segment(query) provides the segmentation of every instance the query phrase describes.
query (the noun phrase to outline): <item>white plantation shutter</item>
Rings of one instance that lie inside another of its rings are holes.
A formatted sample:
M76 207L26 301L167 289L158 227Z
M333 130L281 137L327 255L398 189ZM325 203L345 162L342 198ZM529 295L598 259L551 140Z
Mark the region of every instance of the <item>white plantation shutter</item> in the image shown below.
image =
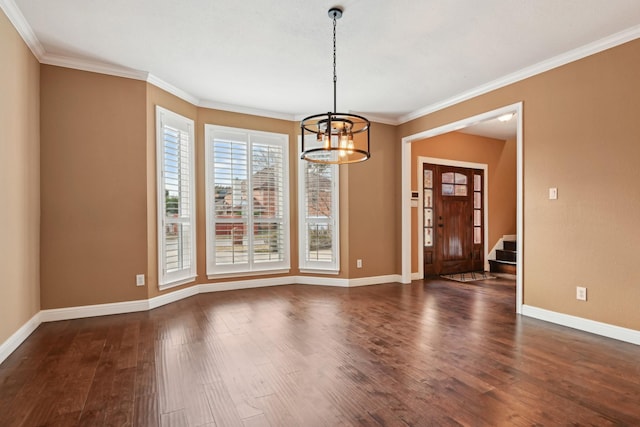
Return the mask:
M339 229L338 216L339 210L338 199L338 179L339 169L337 165L315 163L299 160L299 227L300 245L299 262L301 270L317 270L336 274L339 270ZM311 134L309 141L305 141L305 146L317 143Z
M156 110L157 133L158 171L158 251L159 283L160 289L192 281L196 275L195 236L195 200L194 177L194 140L193 121L158 106Z
M288 187L288 135L252 131L209 125L205 125L206 153L207 239L207 275L286 269L290 268L289 253Z

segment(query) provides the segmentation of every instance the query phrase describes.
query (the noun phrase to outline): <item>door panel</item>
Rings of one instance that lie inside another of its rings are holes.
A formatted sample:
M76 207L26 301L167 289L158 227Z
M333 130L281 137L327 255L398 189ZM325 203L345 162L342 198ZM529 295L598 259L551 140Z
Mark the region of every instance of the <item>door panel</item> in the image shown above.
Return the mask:
M424 275L448 274L482 270L484 266L482 237L483 223L477 219L484 214L482 207L476 208L478 200L482 200L482 171L470 169L439 165L423 164L423 171L425 199L423 208L424 216ZM432 200L427 199L427 195L433 196Z

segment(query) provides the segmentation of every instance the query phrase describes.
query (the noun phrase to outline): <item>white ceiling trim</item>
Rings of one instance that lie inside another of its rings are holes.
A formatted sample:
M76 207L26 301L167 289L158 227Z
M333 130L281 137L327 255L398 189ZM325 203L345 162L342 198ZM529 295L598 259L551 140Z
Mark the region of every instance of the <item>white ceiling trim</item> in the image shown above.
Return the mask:
M0 7L33 53L38 60L44 55L45 51L42 45L38 39L22 13L13 0L0 0Z
M467 100L536 75L567 64L608 49L636 39L640 37L640 25L628 29L609 36L597 41L564 53L520 70L445 100L417 110L406 115L400 117L397 124L402 124L415 119Z
M161 79L152 74L149 73L146 79L147 82L156 86L194 105L200 106L200 100L196 97L189 93L180 89Z
M148 72L92 61L50 54L46 53L30 25L13 0L0 0L0 7L38 60L42 63L110 75L146 81L180 98L197 106L278 119L298 121L307 116L277 112L215 102L207 100L201 100ZM392 125L399 125L434 112L547 71L636 39L640 37L640 24L581 47L533 65L442 101L419 109L393 120L378 118L367 115L371 121Z
M39 59L40 63L51 65L98 73L113 76L146 81L149 74L145 72L115 65L111 65L96 61L92 61L78 58L52 54L45 52Z
M267 110L257 109L230 104L221 103L207 100L201 100L197 105L200 107L220 110L257 116L292 121L296 121L296 115L271 111Z

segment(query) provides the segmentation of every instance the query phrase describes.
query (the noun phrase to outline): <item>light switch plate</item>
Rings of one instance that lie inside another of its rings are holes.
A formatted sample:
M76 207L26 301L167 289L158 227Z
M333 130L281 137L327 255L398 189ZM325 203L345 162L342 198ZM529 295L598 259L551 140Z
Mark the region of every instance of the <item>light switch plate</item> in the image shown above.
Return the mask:
M549 188L549 199L552 200L556 200L558 197L558 189L556 188Z

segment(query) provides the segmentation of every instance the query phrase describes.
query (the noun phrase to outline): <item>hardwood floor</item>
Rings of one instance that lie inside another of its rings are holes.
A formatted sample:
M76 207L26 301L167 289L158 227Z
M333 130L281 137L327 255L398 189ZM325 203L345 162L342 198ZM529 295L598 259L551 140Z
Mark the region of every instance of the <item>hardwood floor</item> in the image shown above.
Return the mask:
M418 281L410 285L390 284L349 289L306 286L286 286L198 295L148 312L42 324L0 367L0 426L80 425L202 426L269 426L534 425L640 425L640 347L515 315L514 282L498 279L481 282L460 283L443 280Z

